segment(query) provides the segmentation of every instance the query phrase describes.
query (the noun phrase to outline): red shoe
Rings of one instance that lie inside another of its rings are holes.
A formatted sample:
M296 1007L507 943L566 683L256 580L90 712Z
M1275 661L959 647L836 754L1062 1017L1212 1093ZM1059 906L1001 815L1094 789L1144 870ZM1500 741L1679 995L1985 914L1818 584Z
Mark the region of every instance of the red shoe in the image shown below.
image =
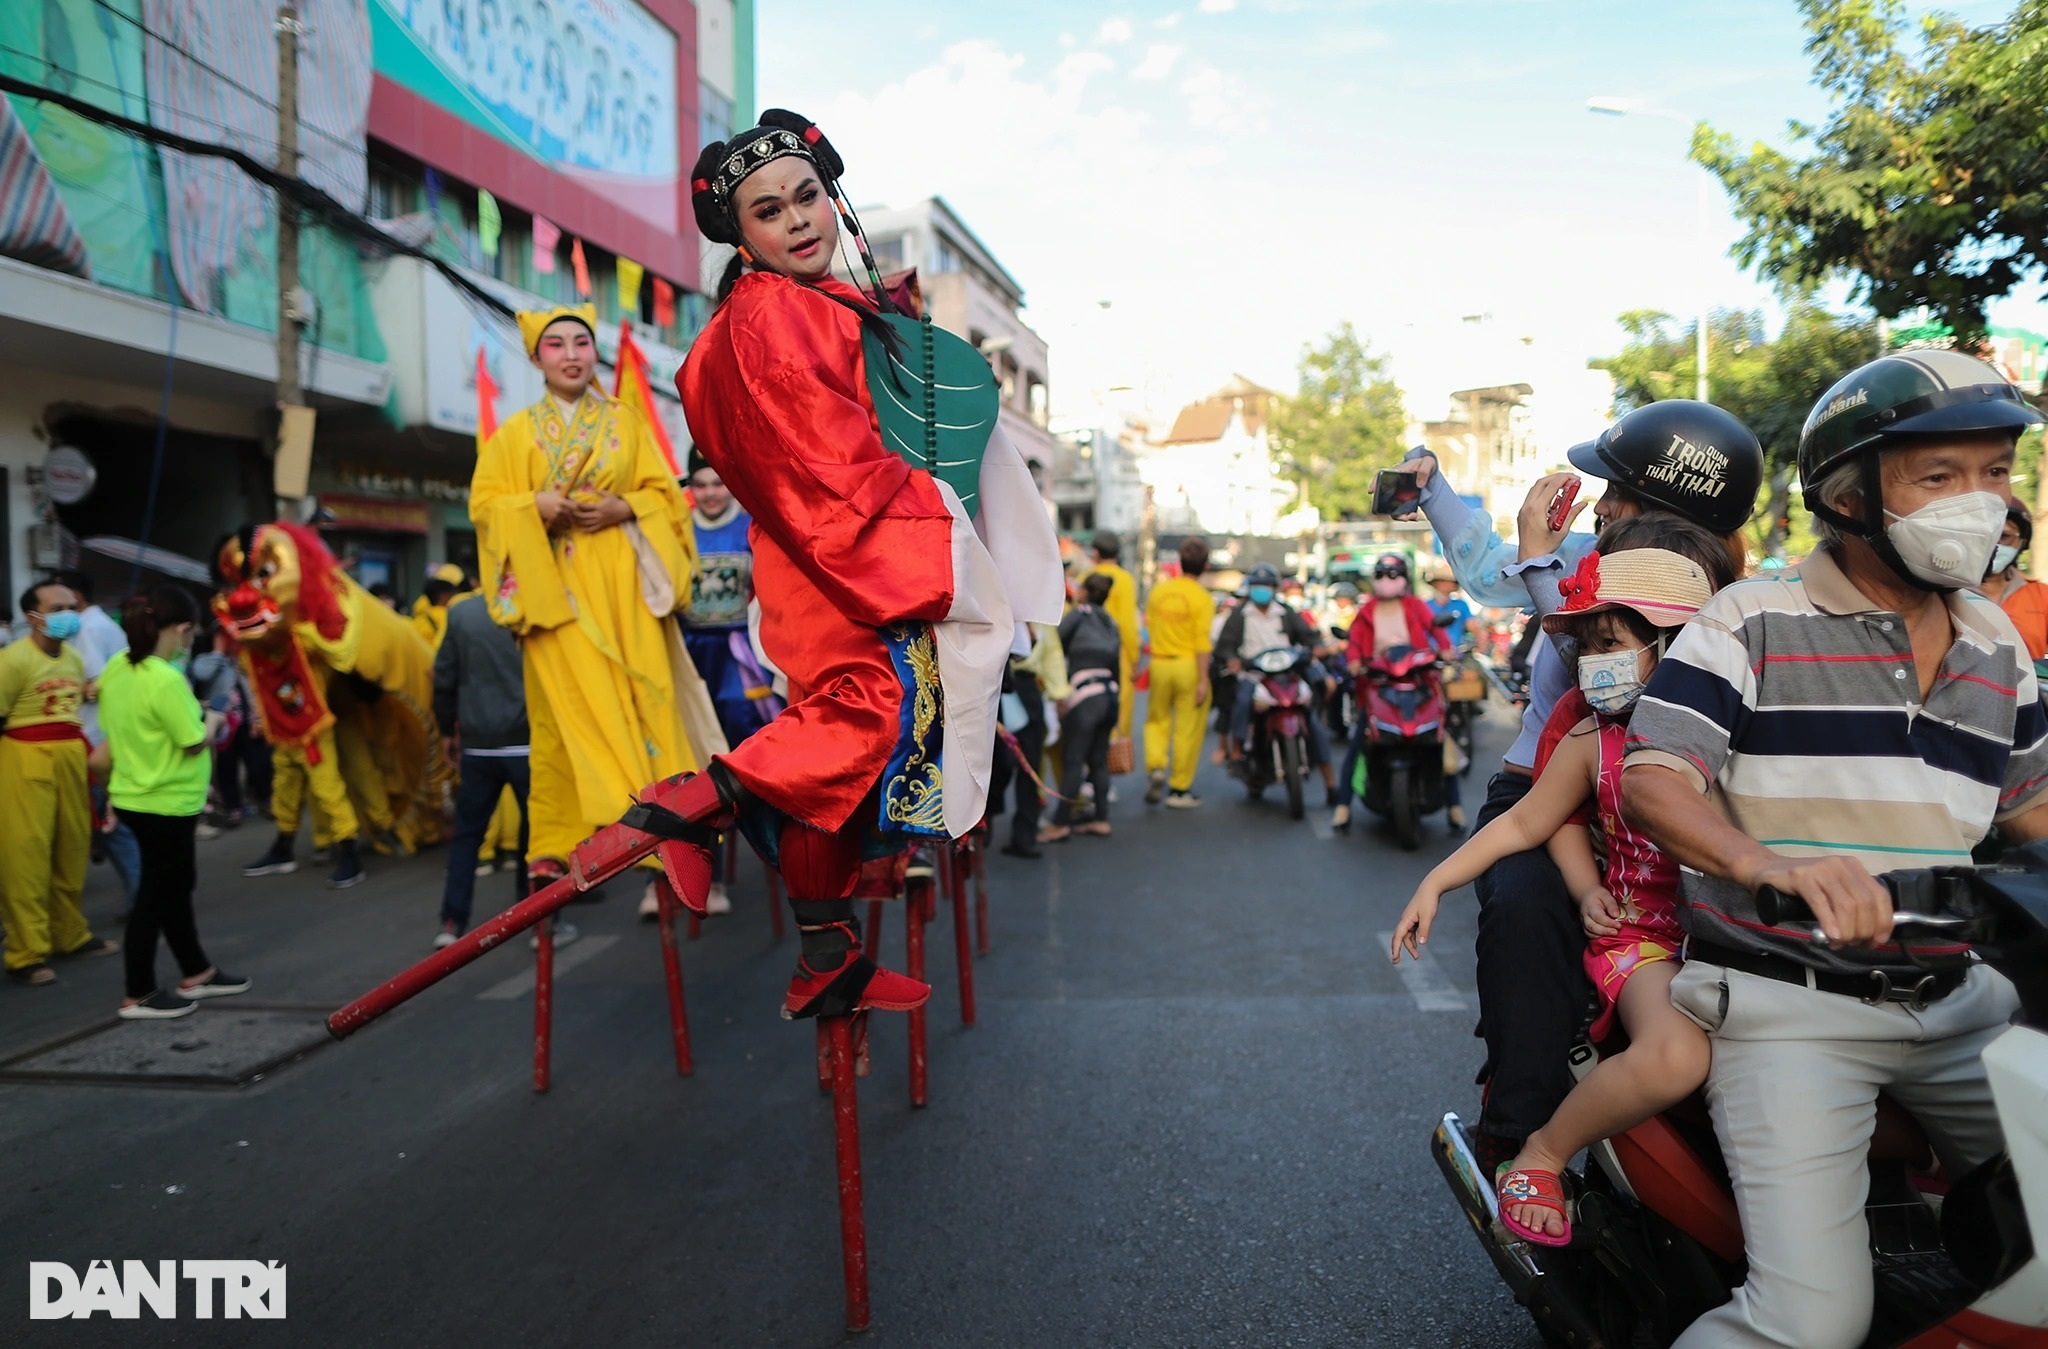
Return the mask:
M657 854L674 893L684 908L699 916L707 915L713 868L713 852L707 847L679 840L666 840L658 847Z
M877 966L856 948L848 951L839 965L824 971L816 970L801 956L786 996L782 1016L787 1020L840 1015L866 1011L909 1012L925 1005L933 991L929 984Z

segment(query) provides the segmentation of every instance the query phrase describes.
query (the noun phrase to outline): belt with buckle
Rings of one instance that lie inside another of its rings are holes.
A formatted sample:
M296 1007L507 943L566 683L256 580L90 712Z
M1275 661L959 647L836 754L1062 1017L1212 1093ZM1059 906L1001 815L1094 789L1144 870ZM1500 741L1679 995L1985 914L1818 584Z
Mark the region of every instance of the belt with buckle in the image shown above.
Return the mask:
M1687 943L1685 958L1857 999L1872 1006L1896 1002L1918 1012L1952 992L1963 983L1968 970L1961 968L1936 971L1875 969L1853 973L1820 970L1786 956L1734 949L1694 938Z

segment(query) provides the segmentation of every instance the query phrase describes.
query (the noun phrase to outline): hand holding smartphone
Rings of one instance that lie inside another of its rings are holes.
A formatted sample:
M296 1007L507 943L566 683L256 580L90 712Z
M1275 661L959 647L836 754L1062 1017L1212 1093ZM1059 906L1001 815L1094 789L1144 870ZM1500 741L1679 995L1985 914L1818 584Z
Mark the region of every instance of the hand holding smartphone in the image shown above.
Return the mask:
M1416 474L1412 471L1394 470L1381 470L1375 476L1372 514L1382 516L1393 516L1409 514L1419 508L1422 491Z
M1547 522L1551 531L1560 533L1565 527L1582 486L1582 480L1575 476L1568 480L1549 508Z

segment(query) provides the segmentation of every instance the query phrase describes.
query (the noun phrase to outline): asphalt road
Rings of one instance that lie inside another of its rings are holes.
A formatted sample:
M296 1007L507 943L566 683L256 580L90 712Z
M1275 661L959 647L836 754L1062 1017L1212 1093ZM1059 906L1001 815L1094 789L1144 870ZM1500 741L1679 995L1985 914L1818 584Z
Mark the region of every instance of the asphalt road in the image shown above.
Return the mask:
M1530 1324L1497 1284L1429 1161L1426 1139L1439 1112L1475 1105L1470 894L1448 903L1425 981L1388 967L1383 938L1417 878L1450 847L1438 817L1422 852L1407 855L1369 823L1333 838L1320 811L1301 824L1205 767L1200 811L1146 809L1138 777L1122 779L1113 839L1075 838L1037 862L991 857L995 951L977 964L980 1025L959 1027L946 920L932 929L936 970L929 1107L909 1107L903 1019L878 1020L862 1118L876 1346L1212 1345L1536 1346ZM372 1027L239 1088L1 1084L0 1320L7 1344L348 1346L831 1345L843 1337L829 1109L816 1089L812 1031L775 1015L794 943L770 944L760 871L750 858L736 890L736 911L684 949L697 1075L679 1081L669 1055L657 943L626 890L568 912L586 935L557 984L554 1089L537 1097L528 1084L532 1000L516 983L532 965L523 943L492 953ZM252 825L202 846L201 931L213 957L257 986L174 1025L189 1045L245 1004L332 1008L429 951L443 855L375 864L370 884L338 895L321 888L321 868L253 882L237 870L269 837ZM22 1287L30 1260L275 1259L290 1271L287 1321L29 1322ZM116 960L69 967L56 988L0 987L0 1061L106 1021L120 992ZM1510 729L1498 707L1482 722L1475 798ZM87 909L103 932L118 932L111 877L94 867ZM884 959L900 959L900 916L892 907Z

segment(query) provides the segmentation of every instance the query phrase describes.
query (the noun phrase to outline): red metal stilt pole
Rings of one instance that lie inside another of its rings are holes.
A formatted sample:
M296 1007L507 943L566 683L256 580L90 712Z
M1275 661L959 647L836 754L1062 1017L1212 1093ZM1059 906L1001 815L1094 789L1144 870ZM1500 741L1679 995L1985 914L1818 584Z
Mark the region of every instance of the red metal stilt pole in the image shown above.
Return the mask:
M551 1060L551 1012L554 947L551 915L541 919L537 927L534 1052L533 1057L533 1091L544 1094L549 1088Z
M660 938L678 1076L687 1077L693 1074L693 1060L687 1022L680 963L673 925L673 920L678 903L669 879L664 874L656 882Z
M905 907L907 944L906 963L909 978L925 980L925 925L926 902L935 887L932 878L918 878L908 883ZM910 1070L910 1098L913 1106L922 1107L928 1100L928 1063L927 1040L928 1003L909 1012Z
M962 1025L973 1026L976 1019L973 966L966 887L960 868L955 867L955 884L950 891Z
M783 911L784 899L779 871L767 862L764 856L763 863L767 887L773 940L779 942L785 935Z
M702 925L702 917L692 911L689 916L687 928L687 940L694 941L701 939Z
M820 1044L829 1044L829 1069L833 1105L847 1330L865 1331L871 1320L863 1203L856 1078L854 1068L854 1017L833 1017L820 1019Z
M975 897L975 923L977 935L977 949L982 956L989 954L991 947L986 869L986 851L983 839L977 838L973 843L970 855Z

